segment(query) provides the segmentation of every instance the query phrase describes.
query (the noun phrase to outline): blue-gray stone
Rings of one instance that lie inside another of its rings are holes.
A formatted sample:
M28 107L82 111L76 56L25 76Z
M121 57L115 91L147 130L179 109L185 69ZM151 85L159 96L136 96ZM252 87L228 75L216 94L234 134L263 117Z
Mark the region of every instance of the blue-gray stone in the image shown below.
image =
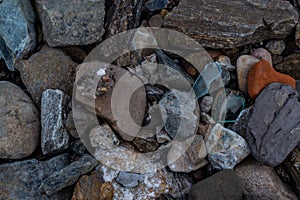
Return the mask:
M137 186L138 184L144 180L144 176L140 174L135 173L125 172L121 171L120 173L119 171L118 177L116 179L117 182L125 187L130 188Z
M168 0L150 0L145 3L145 8L150 11L153 12L153 11L160 10L166 7L168 3Z

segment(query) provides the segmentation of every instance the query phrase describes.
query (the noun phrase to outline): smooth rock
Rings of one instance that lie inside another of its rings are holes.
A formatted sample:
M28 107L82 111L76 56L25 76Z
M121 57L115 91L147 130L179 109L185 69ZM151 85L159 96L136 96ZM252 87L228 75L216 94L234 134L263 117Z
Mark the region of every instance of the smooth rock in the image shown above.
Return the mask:
M63 46L88 45L96 42L100 42L105 31L104 28L105 6L105 1L103 0L84 1L78 0L54 0L50 1L44 0L35 0L36 8L39 18L42 24L42 28L45 41L52 47Z
M127 188L132 188L138 185L139 183L140 182L144 180L144 176L139 174L134 173L124 172L120 171L122 172L119 172L118 177L116 179L117 182L123 186Z
M209 96L205 96L202 100L200 104L200 110L203 112L207 113L211 110L213 102L213 97Z
M166 8L167 4L168 4L168 0L148 0L147 2L146 0L145 7L146 9L152 12L155 11L160 10L164 8Z
M246 141L240 136L236 133L230 130L225 128L221 124L216 124L211 131L211 133L207 136L206 140L206 147L208 155L208 159L212 166L216 169L233 169L233 167L250 154L250 149Z
M293 192L282 182L276 173L273 168L260 164L256 162L251 159L244 161L235 168L235 172L239 175L242 180L240 185L244 188L243 191L243 199L250 200L273 199L278 199L297 200L297 198Z
M296 83L295 79L289 76L275 71L272 67L269 62L265 60L260 60L262 61L257 62L251 69L248 74L247 80L248 82L248 92L249 96L253 99L255 99L263 89L267 86L272 83L277 82L290 85L294 88L296 87Z
M41 97L43 92L47 89L57 89L61 90L66 93L70 96L72 96L73 84L75 77L75 72L76 64L67 56L63 52L59 50L45 47L38 52L33 55L27 60L22 60L16 67L20 72L21 77L28 91L36 104L40 106Z
M148 23L149 23L149 26L152 27L161 27L163 24L163 17L159 14L155 14L157 15L152 16Z
M270 38L283 38L289 34L296 25L299 17L297 12L288 1L275 0L271 2L267 2L256 0L247 0L249 1L239 0L222 1L216 0L181 0L178 6L168 13L165 19L164 27L168 28L175 29L186 34L196 40L205 47L218 48L231 48L244 45L257 43Z
M237 133L244 138L246 137L246 133L248 129L248 122L252 113L253 109L253 107L251 106L241 111L235 122L231 127L231 131L232 130Z
M18 159L26 157L32 154L38 145L40 132L39 112L35 105L27 94L23 91L17 86L9 82L5 81L0 81L0 158L7 159Z
M71 110L67 115L66 121L65 123L65 127L68 132L73 138L78 139L80 138L77 131L74 123L73 113Z
M229 200L227 199L234 200L238 200L242 199L243 188L240 186L241 180L237 174L232 170L222 170L222 171L214 175L203 180L192 186L191 190L189 192L189 200Z
M42 96L41 105L41 148L44 155L57 153L63 151L69 147L69 143L70 137L65 127L66 114L68 110L68 105L71 99L60 90L47 89L47 90L43 92Z
M16 61L25 57L31 52L35 49L36 41L36 36L34 24L35 20L35 15L33 9L29 0L2 0L0 3L0 19L1 23L0 30L0 59L4 58L6 65L10 70L14 70L14 66Z
M271 65L272 67L273 65L272 60L272 56L266 49L262 48L256 48L258 49L253 49L255 50L251 51L251 55L255 57L260 60L264 59L264 60L268 61Z
M284 40L273 40L269 41L266 45L266 47L270 53L271 52L273 54L277 55L281 55L285 49L286 47Z
M296 146L300 141L300 124L298 119L300 118L300 111L299 94L290 86L277 83L273 83L266 87L257 98L254 105L253 111L248 124L249 128L247 132L246 137L252 152L252 155L259 161L270 166L275 166L281 163Z
M274 67L278 72L286 74L291 76L296 79L300 79L300 53L295 53L288 56L283 59L282 63L279 64Z
M98 126L96 127L91 130L89 136L92 147L94 147L104 149L110 149L115 147L119 145L120 142L116 135L114 133L109 126L110 125L104 124L106 125Z

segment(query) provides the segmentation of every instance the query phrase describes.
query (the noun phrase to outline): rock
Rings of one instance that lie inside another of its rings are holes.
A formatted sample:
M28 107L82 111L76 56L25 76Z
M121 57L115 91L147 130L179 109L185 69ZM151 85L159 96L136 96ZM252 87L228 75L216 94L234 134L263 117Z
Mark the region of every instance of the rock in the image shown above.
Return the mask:
M56 49L44 48L33 55L27 60L23 60L16 67L20 72L21 77L28 91L36 104L40 106L41 97L44 90L53 88L61 90L65 92L70 96L72 96L73 84L75 77L75 72L76 64L67 56L61 51Z
M224 2L220 2L219 0L200 0L202 1L194 0L184 0L179 2L179 5L172 10L165 18L164 26L167 28L175 29L186 34L196 40L205 47L216 48L231 48L244 45L257 43L270 38L282 38L288 35L298 22L298 15L296 11L289 2L278 0L266 3L261 1L254 0L250 0L246 2L242 0L232 0ZM219 16L223 16L220 20Z
M189 200L207 200L209 199L214 200L212 199L225 200L229 199L232 200L238 200L242 199L243 188L240 186L241 180L236 173L232 170L224 170L214 175L203 180L192 186L191 190L189 192Z
M279 64L274 67L278 72L286 74L291 76L296 79L300 79L300 66L299 68L300 62L300 53L294 53L284 58L283 62Z
M117 182L123 186L127 188L132 188L138 185L140 183L138 182L144 181L144 176L139 174L134 173L124 172L120 171L122 172L119 172L118 177L116 179Z
M286 47L284 40L273 40L269 41L266 45L266 47L270 53L271 52L273 54L277 55L281 55L285 49Z
M243 55L239 57L237 61L237 75L239 88L244 94L248 94L248 88L247 77L250 70L258 61L259 63L259 59L253 56L247 55Z
M212 166L216 169L233 169L233 167L250 154L250 150L248 145L244 139L236 133L230 130L225 128L221 124L216 124L211 131L211 133L207 136L206 141L206 147L208 155L208 159Z
M272 56L266 49L262 48L256 48L258 49L254 49L251 53L251 55L255 57L260 60L264 59L264 60L268 61L271 65L272 67L273 65L272 60Z
M41 148L44 155L57 153L63 151L69 147L69 143L70 137L65 127L66 114L68 109L68 105L71 99L60 90L47 89L47 90L43 92L42 96L41 105Z
M73 138L78 139L79 139L79 136L74 123L73 113L71 110L67 115L66 121L65 123L65 127L68 132Z
M228 71L234 71L236 67L235 66L231 64L231 61L229 57L224 55L220 55L218 58L216 63L221 66L223 70Z
M70 146L70 149L76 154L80 156L83 156L85 154L86 150L85 146L84 145L81 141L82 140L76 140L72 141L72 142Z
M300 24L299 21L296 27L295 35L296 43L297 46L300 47Z
M85 154L76 161L71 163L71 164L60 170L53 173L47 178L42 182L41 187L44 192L48 195L51 195L73 184L78 180L80 176L85 174L91 171L97 164L98 163L96 159L95 159L91 156L87 154Z
M85 59L87 55L84 49L83 48L71 46L72 47L65 47L60 50L64 51L74 62L79 63L80 63L84 62L84 58Z
M109 126L106 124L107 125L98 126L92 129L89 134L90 142L93 148L94 147L104 149L110 149L115 147L119 145L120 141L119 140Z
M242 179L241 184L244 189L243 194L244 199L249 200L274 199L284 199L295 200L298 198L294 194L280 179L276 173L272 168L258 163L250 159L244 162L243 162L236 167L235 171L240 177Z
M140 152L152 152L156 150L159 146L159 143L153 138L147 138L145 139L137 137L135 139L134 137L133 143L137 148Z
M163 19L161 15L159 14L155 14L157 15L152 16L150 20L149 21L149 26L152 27L161 27L163 24Z
M237 133L244 138L246 137L246 133L248 128L248 122L253 110L253 109L252 105L251 107L247 108L240 112L240 113L235 122L230 129Z
M40 0L35 0L37 12L40 20L42 24L42 28L45 41L52 47L63 46L88 45L96 42L100 42L105 31L104 28L105 4L104 0L83 1L75 0L58 0L54 1Z
M0 32L0 59L4 58L6 65L10 70L14 70L14 67L16 60L21 59L27 56L31 52L35 49L36 41L36 35L34 26L35 16L33 9L29 0L2 0L0 3L0 19L1 23Z
M145 8L149 11L153 12L159 10L160 10L167 7L168 3L168 0L148 0L145 4Z
M172 141L172 140L168 135L166 131L163 130L161 131L160 132L156 134L156 138L157 142L161 144L166 143L168 143Z
M205 96L202 100L200 106L200 110L203 112L207 113L211 110L213 102L213 97L209 96Z
M300 80L296 80L296 89L299 94L300 92Z
M289 76L275 71L272 67L269 62L265 60L261 60L252 67L248 74L247 80L248 82L248 92L249 96L253 99L255 99L263 89L267 86L272 83L277 82L290 85L295 89L296 85L295 79Z
M273 83L266 87L257 98L254 105L253 111L248 124L249 128L246 135L247 140L251 148L252 155L259 161L270 166L275 166L281 163L296 146L300 141L300 125L299 120L300 110L299 95L294 89L289 86L278 83Z
M38 145L39 141L40 127L39 116L39 112L38 110L30 98L20 88L13 84L9 82L4 81L0 81L0 158L7 159L20 159L28 156L32 154Z
M49 196L40 193L39 188L43 180L53 173L60 170L69 164L69 157L66 153L46 161L39 161L35 159L21 161L10 163L0 164L0 199L25 199L48 200L63 200L71 198L72 192L68 189L62 191Z

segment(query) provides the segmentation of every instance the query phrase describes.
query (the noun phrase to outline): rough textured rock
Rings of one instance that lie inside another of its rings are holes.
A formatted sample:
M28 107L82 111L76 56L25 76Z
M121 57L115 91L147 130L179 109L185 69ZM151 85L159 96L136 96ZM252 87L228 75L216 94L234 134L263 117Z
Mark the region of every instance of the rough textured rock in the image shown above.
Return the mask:
M40 127L39 116L39 112L38 110L30 98L17 86L9 82L4 81L0 81L0 158L9 159L19 159L28 156L33 153L37 146L39 141Z
M253 99L255 99L263 89L267 86L272 83L277 82L290 85L294 88L296 87L296 83L295 79L289 76L275 71L267 60L261 60L253 66L249 72L248 75L247 79L248 83L248 92L249 96Z
M203 112L207 113L211 110L213 102L213 97L209 96L205 96L202 100L200 106L200 110Z
M97 42L101 41L104 31L105 1L103 0L84 1L80 0L54 0L50 1L44 0L35 0L38 15L40 20L42 24L43 34L45 39L49 46L54 47L59 46L86 45Z
M216 200L228 200L226 199L234 200L238 200L242 199L243 188L240 186L241 180L236 173L232 170L224 170L212 176L207 178L192 186L191 190L189 192L189 200L209 200L207 199Z
M123 171L119 172L118 177L116 179L117 182L123 186L128 188L132 188L138 185L139 183L140 182L144 180L144 176L140 174L125 172L121 172Z
M152 12L158 10L160 10L166 7L168 3L168 0L148 0L145 4L145 8L148 10Z
M34 50L36 43L36 37L35 30L34 26L35 16L33 9L29 0L2 0L0 3L0 19L1 23L0 30L0 59L4 58L6 65L10 70L14 70L14 65L16 60L24 58L29 53Z
M237 0L224 1L222 2L218 0L182 0L165 18L165 27L178 30L199 41L204 46L214 48L231 48L251 43L257 43L269 38L282 38L288 34L294 28L298 21L298 14L291 4L287 1L276 0L268 2L260 0Z
M61 200L70 199L72 192L67 189L49 196L40 193L39 188L43 180L53 173L60 170L66 166L69 162L69 157L66 153L46 161L38 161L35 159L28 160L11 163L3 164L0 165L0 199L25 199L48 200Z
M71 110L67 115L66 121L65 123L65 127L69 134L74 138L79 139L79 136L74 123L73 113Z
M283 62L275 66L274 68L279 72L290 75L291 76L296 79L300 79L300 53L294 53L284 58Z
M253 112L248 122L249 129L246 134L248 142L251 148L252 154L258 161L271 166L275 166L281 163L296 146L300 141L300 110L299 95L294 89L289 86L278 83L273 83L268 86L257 98L254 105Z
M243 162L236 167L235 171L240 177L242 179L241 184L244 189L243 192L243 199L250 200L273 199L278 199L297 200L297 198L293 192L282 182L276 173L273 168L260 164L250 159Z
M73 88L73 84L75 77L75 72L76 64L67 56L63 52L59 50L45 47L40 51L33 55L27 60L23 60L16 67L20 72L22 80L24 83L28 91L31 95L36 104L40 105L41 96L43 91L47 89L59 89L65 92L70 96L71 96Z
M246 133L248 129L248 122L250 117L253 110L253 109L252 105L251 107L247 108L240 112L240 113L235 122L231 127L232 130L240 135L244 138L246 137Z
M285 42L282 40L272 40L270 41L266 44L266 48L269 49L267 50L273 54L277 55L281 55L285 49L286 47Z
M107 124L105 125L96 127L91 130L89 136L91 145L96 148L106 149L110 149L115 147L119 145L120 141L108 125Z
M60 90L47 89L47 90L43 92L42 96L41 105L41 148L44 155L57 153L68 148L69 144L70 136L65 128L66 114L68 110L68 106L71 99Z

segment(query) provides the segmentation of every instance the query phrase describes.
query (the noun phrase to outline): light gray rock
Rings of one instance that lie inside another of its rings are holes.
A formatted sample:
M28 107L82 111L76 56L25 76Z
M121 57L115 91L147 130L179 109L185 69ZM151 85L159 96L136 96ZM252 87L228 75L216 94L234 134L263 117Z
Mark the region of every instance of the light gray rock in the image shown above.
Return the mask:
M134 173L124 172L120 171L122 172L119 172L118 177L116 179L117 182L123 186L128 188L132 188L138 185L139 183L140 182L144 180L144 179L143 175L138 174Z
M110 149L115 147L119 145L120 141L119 140L107 123L106 125L96 127L91 130L89 135L91 146L97 148L106 149Z
M213 102L213 97L209 96L205 96L202 100L200 106L201 111L207 113L211 110Z

